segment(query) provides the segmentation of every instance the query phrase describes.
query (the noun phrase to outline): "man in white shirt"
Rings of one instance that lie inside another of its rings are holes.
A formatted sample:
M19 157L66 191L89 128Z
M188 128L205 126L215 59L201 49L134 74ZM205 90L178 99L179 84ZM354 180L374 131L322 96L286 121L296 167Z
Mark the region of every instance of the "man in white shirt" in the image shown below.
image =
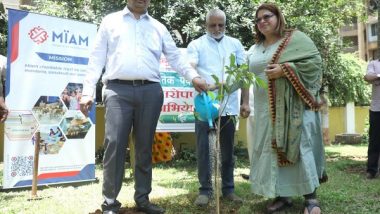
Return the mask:
M216 84L211 75L216 75L220 81L226 80L227 76L224 72L224 66L230 65L230 55L234 54L238 65L244 63L244 49L240 41L234 38L224 35L225 30L226 18L225 13L218 9L211 9L206 16L206 34L195 40L190 43L187 50L190 63L206 81L210 85ZM242 104L240 107L239 96L239 92L236 91L228 95L226 94L220 107L221 115L220 145L221 161L222 193L225 199L236 202L242 202L242 199L234 193L234 148L233 148L236 123L236 118L239 114L239 105L241 114L247 117L249 113L248 89L242 89ZM197 151L198 177L200 185L199 191L199 195L195 201L195 205L202 206L207 205L213 191L211 181L211 165L209 149L208 130L208 123L196 119L195 124L195 129L197 140Z
M4 122L6 119L8 115L8 109L5 103L4 94L4 89L3 82L6 72L7 57L0 55L0 122Z
M106 85L104 92L105 114L105 137L104 146L105 150L103 162L104 166L103 196L105 200L102 206L103 213L118 213L121 205L116 199L120 191L122 184L128 139L132 126L135 134L135 191L134 198L138 210L147 213L165 213L164 209L149 202L149 195L151 191L152 173L152 142L164 97L160 82L159 65L161 54L164 53L171 66L190 81L197 91L207 90L207 86L194 69L182 57L166 27L148 14L147 9L151 0L128 0L124 10L106 16L100 25L93 50L89 58L88 71L84 84L81 101L81 110L86 116L93 101L96 84L104 67L106 68L101 81Z
M372 93L371 104L369 114L369 138L368 151L367 172L367 178L370 179L376 178L378 176L379 166L378 161L379 163L380 151L380 117L380 60L372 60L368 65L367 72L365 76L364 75L364 80L371 84L372 84Z

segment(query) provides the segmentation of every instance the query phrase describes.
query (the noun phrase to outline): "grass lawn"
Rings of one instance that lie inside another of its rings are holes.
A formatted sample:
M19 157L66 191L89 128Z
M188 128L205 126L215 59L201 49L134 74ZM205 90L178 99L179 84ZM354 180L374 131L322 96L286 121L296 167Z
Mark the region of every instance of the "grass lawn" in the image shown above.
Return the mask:
M326 147L329 181L321 186L318 190L318 196L321 203L322 213L333 214L361 214L380 213L380 178L368 181L365 177L366 153L367 145L352 146L346 145L342 146L336 145ZM8 214L13 213L37 213L41 214L50 213L66 214L100 213L100 205L102 201L101 191L102 173L101 165L97 165L96 176L100 182L89 183L80 185L67 185L39 187L38 194L40 200L29 201L30 195L30 189L7 191L0 191L0 213ZM156 164L153 173L153 189L149 199L167 209L168 214L188 214L215 213L215 203L205 208L199 208L193 205L198 191L198 186L195 162L178 161L165 164ZM267 199L250 193L250 183L242 179L238 174L249 173L249 165L246 157L238 157L235 173L235 183L236 193L245 200L241 206L221 200L221 213L258 213L265 213L265 208L267 204ZM129 175L131 170L126 170L126 177L118 199L122 203L124 214L137 213L133 199L134 189L133 179ZM303 197L297 197L293 200L294 206L283 213L303 213ZM3 166L0 162L0 177L2 181Z

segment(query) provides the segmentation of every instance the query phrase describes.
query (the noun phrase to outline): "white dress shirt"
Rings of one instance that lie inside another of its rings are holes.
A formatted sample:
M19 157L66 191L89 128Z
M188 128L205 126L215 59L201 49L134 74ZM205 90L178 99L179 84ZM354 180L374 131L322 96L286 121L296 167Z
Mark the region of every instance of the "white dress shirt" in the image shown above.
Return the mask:
M126 6L124 10L107 15L102 21L99 28L89 60L88 66L83 88L83 95L93 97L96 89L96 84L105 66L105 72L102 78L102 83L107 84L107 80L117 79L126 80L148 80L156 82L160 82L159 66L161 54L164 53L170 65L190 82L195 77L199 76L196 71L192 68L181 54L166 27L147 13L142 15L138 21Z
M372 84L372 92L371 105L370 107L371 111L378 112L380 111L380 80L375 80ZM367 70L367 74L378 75L380 75L380 61L378 60L372 60L368 65Z
M245 63L245 58L244 49L240 41L234 38L225 35L222 40L218 42L213 38L206 34L195 40L190 43L187 49L188 56L190 63L194 63L197 67L198 72L202 78L204 78L208 84L215 84L215 82L211 75L214 75L218 77L220 82L223 81L224 83L222 76L223 76L225 81L227 79L227 75L224 71L224 66L230 65L230 55L234 54L236 58L236 63L239 65ZM240 109L240 99L239 97L240 91L238 90L229 95L228 99L226 94L225 97L220 108L223 110L221 116L230 115L239 115ZM229 101L226 103L227 99Z

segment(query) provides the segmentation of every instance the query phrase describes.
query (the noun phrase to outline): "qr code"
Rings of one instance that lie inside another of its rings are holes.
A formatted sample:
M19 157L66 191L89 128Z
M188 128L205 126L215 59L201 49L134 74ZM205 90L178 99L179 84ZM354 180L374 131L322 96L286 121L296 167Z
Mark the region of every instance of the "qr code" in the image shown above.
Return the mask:
M27 176L32 175L33 171L33 156L17 156L11 158L11 175L12 177L21 176Z

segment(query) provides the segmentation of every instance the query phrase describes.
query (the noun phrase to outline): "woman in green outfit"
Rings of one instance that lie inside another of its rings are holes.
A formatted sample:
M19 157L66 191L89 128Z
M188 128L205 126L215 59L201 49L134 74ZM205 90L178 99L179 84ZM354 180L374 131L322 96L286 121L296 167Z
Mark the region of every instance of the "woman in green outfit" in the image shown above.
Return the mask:
M254 105L253 144L250 178L253 193L270 198L276 198L267 206L268 212L275 212L292 205L290 197L302 195L305 197L305 208L304 213L311 213L315 214L321 212L316 196L316 190L320 183L319 179L323 178L324 166L325 164L321 130L319 109L321 104L319 97L319 90L321 86L322 72L322 64L320 55L312 40L301 31L285 29L285 20L283 15L276 5L266 3L259 6L256 12L255 21L256 44L249 49L248 54L249 70L268 82L268 88L255 87L254 92Z

